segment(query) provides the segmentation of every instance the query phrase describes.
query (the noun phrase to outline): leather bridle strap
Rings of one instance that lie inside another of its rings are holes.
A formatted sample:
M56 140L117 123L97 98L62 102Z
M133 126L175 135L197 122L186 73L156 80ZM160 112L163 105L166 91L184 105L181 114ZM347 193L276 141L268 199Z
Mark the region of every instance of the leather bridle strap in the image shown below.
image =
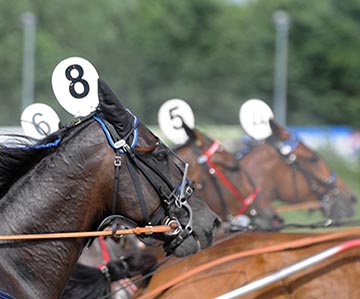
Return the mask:
M107 290L106 296L111 296L111 274L109 273L109 269L106 264L110 262L110 255L104 239L104 236L100 236L98 239L102 255L103 259L103 263L99 264L98 267L105 277L105 278L107 282Z
M133 163L128 158L127 168L128 166L129 173L133 183L138 200L139 201L143 217L144 218L143 223L148 224L150 219L149 218L149 214L144 195L142 191L141 185L139 179L139 178L136 173Z
M101 252L103 259L103 263L97 266L101 269L104 266L109 262L110 262L110 254L107 247L104 237L105 236L100 236L98 239L101 251Z
M208 158L207 156L202 155L199 148L196 144L197 143L192 143L191 146L198 157L197 161L207 174L208 173L209 173L211 181L214 186L215 190L218 194L222 210L230 222L233 216L225 199L217 177L214 171L211 171L211 167L206 163L205 163Z
M243 204L241 208L238 213L238 216L242 214L247 210L248 206L252 204L260 191L260 189L256 188L254 192L252 193L246 198L243 197L235 186L211 160L211 156L216 152L220 145L220 141L214 141L212 145L210 147L202 156L204 158L199 158L199 160L205 160L205 162L208 166L212 168L219 178L234 196Z
M296 203L298 204L285 205L277 207L275 209L276 212L279 213L296 210L300 210L304 209L308 210L309 209L318 209L322 206L321 205L319 201L311 201L313 202Z

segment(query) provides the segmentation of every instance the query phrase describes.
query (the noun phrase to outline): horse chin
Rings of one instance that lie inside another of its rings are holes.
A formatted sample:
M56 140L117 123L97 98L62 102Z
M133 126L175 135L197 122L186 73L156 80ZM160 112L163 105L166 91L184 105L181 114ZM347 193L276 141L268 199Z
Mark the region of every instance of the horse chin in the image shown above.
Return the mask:
M256 230L264 231L275 230L281 229L283 225L284 221L280 216L276 214L273 214L269 216L267 214L266 218L264 215L256 217L253 221L254 225Z
M221 225L221 220L219 216L218 216L210 210L205 210L198 211L194 210L193 228L193 232L182 241L174 250L173 255L180 257L191 255L199 251L212 245L214 237ZM207 216L201 214L206 211Z
M183 257L191 255L199 251L203 248L200 243L195 237L191 235L188 237L174 250L173 255L177 257ZM212 244L208 244L204 247L206 247Z

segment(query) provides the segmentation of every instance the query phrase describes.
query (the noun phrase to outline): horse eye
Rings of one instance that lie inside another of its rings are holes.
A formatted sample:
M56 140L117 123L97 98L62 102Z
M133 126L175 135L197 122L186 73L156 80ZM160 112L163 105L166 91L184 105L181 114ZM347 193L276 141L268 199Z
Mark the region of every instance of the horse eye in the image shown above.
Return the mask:
M167 156L167 152L164 150L156 154L156 158L160 161L165 159Z
M318 160L318 156L315 154L310 157L310 162L312 163L316 163Z

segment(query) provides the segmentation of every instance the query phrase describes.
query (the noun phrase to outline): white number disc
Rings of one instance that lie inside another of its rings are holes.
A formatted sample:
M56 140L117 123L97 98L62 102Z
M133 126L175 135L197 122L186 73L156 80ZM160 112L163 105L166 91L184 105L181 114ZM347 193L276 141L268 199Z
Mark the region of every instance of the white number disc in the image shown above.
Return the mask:
M59 124L60 120L56 112L49 106L45 104L39 103L35 103L25 108L21 115L20 121L23 130L26 135L36 139L41 139L54 132L59 129Z
M53 91L59 103L66 111L75 116L86 116L96 109L99 103L98 94L98 74L94 66L88 61L79 57L71 57L60 62L55 68L52 75L52 85Z
M243 129L247 134L255 139L260 140L266 139L268 137L272 134L271 128L269 124L269 119L274 118L273 112L269 106L264 102L260 100L256 99L250 99L243 104L240 109L239 114L240 123Z
M182 144L187 141L188 137L185 131L182 126L182 124L184 121L189 128L194 128L194 115L192 110L190 106L184 100L178 99L171 99L162 104L159 110L158 115L158 120L159 126L164 135L171 141L176 144Z

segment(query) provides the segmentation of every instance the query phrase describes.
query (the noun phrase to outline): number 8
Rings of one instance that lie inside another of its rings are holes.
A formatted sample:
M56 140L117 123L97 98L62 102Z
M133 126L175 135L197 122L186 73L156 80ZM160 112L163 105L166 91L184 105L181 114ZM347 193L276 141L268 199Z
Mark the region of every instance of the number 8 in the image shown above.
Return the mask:
M69 88L70 93L73 97L78 99L86 97L89 93L90 88L88 82L82 78L84 74L83 68L79 65L75 64L68 67L65 72L65 75L68 80L71 81ZM83 85L83 92L79 94L75 89L75 83L79 83ZM74 78L71 73L72 69L76 69L78 72L78 76Z

